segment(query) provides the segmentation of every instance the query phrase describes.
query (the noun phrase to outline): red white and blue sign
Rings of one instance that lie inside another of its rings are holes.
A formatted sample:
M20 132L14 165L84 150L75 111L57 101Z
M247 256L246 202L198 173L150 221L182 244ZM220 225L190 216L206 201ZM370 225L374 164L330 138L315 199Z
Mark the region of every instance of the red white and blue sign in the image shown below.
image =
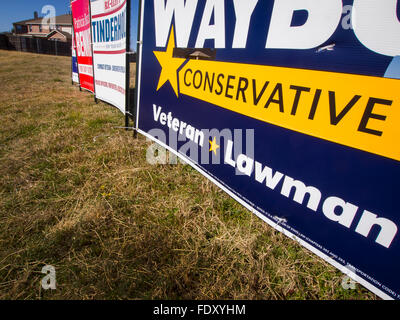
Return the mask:
M72 75L72 79L73 83L78 83L79 85L79 80L78 65L77 61L76 50L75 37L72 37Z
M97 0L91 2L91 16L93 51L93 55L96 97L118 108L121 112L125 113L126 99L126 59L127 43L126 39L127 31L127 0Z
M93 64L91 40L90 10L89 4L89 0L71 0L71 7L73 23L73 27L76 46L78 69L81 89L82 88L93 93L94 91Z

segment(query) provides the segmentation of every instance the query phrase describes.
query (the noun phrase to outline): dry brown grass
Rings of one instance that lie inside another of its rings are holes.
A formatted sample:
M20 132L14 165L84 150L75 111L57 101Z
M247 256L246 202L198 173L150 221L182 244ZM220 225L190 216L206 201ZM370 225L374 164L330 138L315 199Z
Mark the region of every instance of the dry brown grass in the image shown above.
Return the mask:
M0 110L1 114L0 143L0 299L377 299L374 295L358 285L356 290L343 290L340 285L342 274L320 259L273 229L239 205L206 179L188 166L180 165L150 166L144 157L149 143L142 137L133 140L132 133L114 127L123 125L123 118L117 110L102 103L96 105L90 95L71 85L70 74L70 62L69 58L0 51ZM41 290L41 268L48 263L56 268L57 290Z

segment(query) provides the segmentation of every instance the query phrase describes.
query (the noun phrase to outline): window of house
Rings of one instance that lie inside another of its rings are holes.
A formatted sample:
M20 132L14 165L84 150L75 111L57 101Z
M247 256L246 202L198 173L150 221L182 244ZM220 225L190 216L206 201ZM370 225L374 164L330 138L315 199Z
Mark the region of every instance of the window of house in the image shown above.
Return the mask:
M32 25L29 25L29 32L32 32Z
M39 32L42 32L42 25L39 25Z

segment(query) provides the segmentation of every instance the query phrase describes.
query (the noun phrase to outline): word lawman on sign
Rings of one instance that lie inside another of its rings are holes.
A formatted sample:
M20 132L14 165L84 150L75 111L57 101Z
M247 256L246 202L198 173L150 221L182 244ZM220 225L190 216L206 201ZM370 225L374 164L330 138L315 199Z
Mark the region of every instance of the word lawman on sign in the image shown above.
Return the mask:
M400 101L398 93L400 88L400 7L395 0L187 0L142 0L141 5L141 26L139 44L137 130L172 151L246 207L268 223L303 245L385 299L400 299L400 280L397 274L400 267L400 243L399 238L400 212L396 194L400 179L400 149L397 142L400 132ZM230 138L216 144L216 137L210 137L210 146L204 132L221 132L226 129L254 130L254 152L239 150ZM212 157L222 157L222 163L200 162L194 154L205 150ZM170 130L179 135L178 143L167 138ZM154 129L164 131L165 141L159 141ZM186 140L191 140L192 148L180 149ZM215 50L215 57L202 52L210 49ZM198 53L184 56L182 49Z

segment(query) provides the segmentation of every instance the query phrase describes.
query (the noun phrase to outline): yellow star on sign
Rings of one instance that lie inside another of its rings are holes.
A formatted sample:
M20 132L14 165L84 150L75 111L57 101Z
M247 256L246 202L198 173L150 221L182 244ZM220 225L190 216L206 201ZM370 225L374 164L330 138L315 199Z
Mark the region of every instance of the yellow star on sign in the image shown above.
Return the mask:
M210 147L209 151L211 152L212 150L216 156L217 154L217 150L221 147L217 144L216 139L216 137L214 137L212 141L210 140L209 139Z
M178 97L178 78L177 71L179 67L183 64L186 59L182 58L173 58L173 50L175 47L175 43L174 30L172 26L169 38L166 51L165 52L157 51L153 52L162 68L157 87L157 91L168 81L169 81L177 97Z

